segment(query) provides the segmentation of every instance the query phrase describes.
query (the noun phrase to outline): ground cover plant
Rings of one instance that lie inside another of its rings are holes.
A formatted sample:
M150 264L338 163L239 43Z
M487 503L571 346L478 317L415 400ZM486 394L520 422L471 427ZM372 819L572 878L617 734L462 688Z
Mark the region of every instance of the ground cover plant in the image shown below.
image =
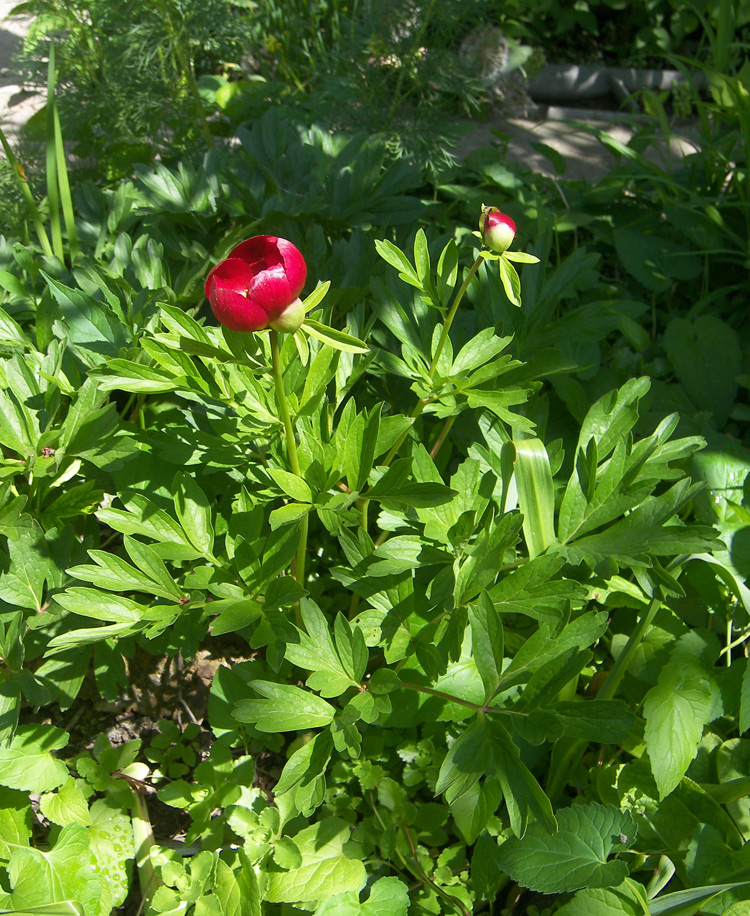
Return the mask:
M373 913L745 914L750 907L747 762L750 716L746 366L746 143L743 71L713 76L713 100L704 102L703 150L674 172L643 157L652 127L617 151L622 163L598 186L547 181L501 164L495 151L478 151L460 165L429 170L395 153L388 137L331 133L282 105L222 112L232 143L205 144L111 182L80 184L70 191L54 94L48 107L44 206L23 188L27 219L0 246L0 445L0 657L0 910L26 913L369 914Z

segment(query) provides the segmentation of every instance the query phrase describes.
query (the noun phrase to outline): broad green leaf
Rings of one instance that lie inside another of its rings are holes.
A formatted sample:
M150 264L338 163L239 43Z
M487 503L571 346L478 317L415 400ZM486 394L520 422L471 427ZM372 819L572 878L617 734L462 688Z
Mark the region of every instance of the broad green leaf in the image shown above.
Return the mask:
M262 916L261 895L256 874L246 855L240 853L241 868L233 870L221 859L217 859L212 899L218 900L220 910L217 916ZM198 908L196 904L196 916L198 916Z
M504 640L502 622L492 601L485 591L475 603L469 604L468 613L472 635L472 655L485 688L485 702L489 702L500 682L500 675L502 671L504 654Z
M259 700L239 700L235 705L234 715L239 721L254 724L259 731L270 732L279 732L299 730L327 726L333 719L336 709L313 693L294 686L261 680L252 680L248 686L266 699Z
M407 916L409 898L407 886L397 877L386 877L376 880L370 890L367 900L361 903L358 894L354 891L334 896L324 901L315 911L314 916L382 916L386 913L390 916Z
M344 852L344 845L348 841L351 829L349 823L335 818L327 818L304 829L294 836L293 841L301 853L302 866L282 872L268 872L265 899L272 903L308 903L325 900L337 894L349 892L358 892L364 887L367 875L364 864L359 858L351 858Z
M645 890L641 885L627 877L621 884L616 887L599 889L587 888L578 891L572 900L560 908L558 912L562 916L649 916L650 912Z
M306 632L295 627L296 639L290 637L286 639L285 658L294 665L314 673L307 682L311 689L318 690L324 698L338 696L351 686L358 686L358 679L354 679L350 670L343 664L339 653L335 647L327 619L312 600L302 600L301 613Z
M628 868L624 861L617 859L607 860L621 848L627 848L634 840L637 827L631 815L612 806L590 803L586 805L574 805L557 812L558 831L553 834L540 823L531 824L522 838L510 838L500 846L499 857L501 867L517 883L532 890L546 894L570 892L582 888L616 887L628 876Z
M723 427L732 409L737 391L737 377L742 370L742 352L739 335L731 326L715 315L701 315L693 320L674 318L667 326L664 337L664 344L667 354L683 387L697 409L712 413L718 430Z
M268 473L273 479L284 493L292 499L302 503L308 503L312 502L312 492L305 480L290 472L280 468L269 468Z
M47 853L35 848L18 849L13 852L8 867L8 875L12 889L13 912L19 913L38 906L76 901L83 905L87 916L100 916L102 879L89 844L87 829L79 824L69 824L62 829L53 847Z
M72 587L60 594L56 595L57 602L65 609L80 616L103 621L119 623L136 623L142 620L148 612L148 608L124 596L112 594L94 589L79 587Z
M63 826L72 823L77 823L87 827L91 822L88 804L81 788L81 781L74 779L70 777L55 793L42 793L39 804L42 814L53 823Z
M629 730L635 725L636 718L623 701L615 700L601 700L591 699L557 702L545 710L561 724L565 734L571 737L606 743L620 743L626 740Z
M524 403L529 399L530 389L514 388L507 388L495 390L476 389L467 390L467 402L471 408L485 407L509 425L523 432L531 433L534 429L534 423L526 418L508 409L510 407Z
M693 256L691 252L665 237L657 234L646 234L633 229L616 228L614 232L615 244L618 256L627 270L649 290L656 292L666 292L676 279L687 280L697 278L703 269L701 259Z
M128 894L130 881L128 864L135 854L133 830L130 816L120 808L109 805L106 799L99 799L92 804L90 812L91 824L88 829L90 848L96 859L97 867L102 877L102 913L109 913L113 907L122 906Z
M507 297L511 304L517 307L521 308L521 288L520 279L516 270L512 263L502 255L497 261L499 269L499 274Z
M435 788L435 794L444 793L449 804L467 792L481 777L489 767L491 759L491 740L484 723L483 719L475 719L469 726L450 746L441 766Z
M312 506L308 503L289 503L272 511L269 516L269 523L272 530L274 531L282 527L295 524L310 513Z
M645 738L652 769L661 799L665 798L679 783L697 752L703 729L710 719L716 685L712 683L705 668L698 662L681 655L662 670L656 686L651 688L645 697L644 712L646 721Z
M214 532L211 506L205 494L192 476L184 472L179 472L175 475L173 486L175 510L181 525L192 545L208 559L212 559L213 553Z
M9 747L0 747L0 785L28 792L47 792L52 791L65 783L69 775L68 769L64 762L54 757L52 752L65 746L67 742L67 735L57 729L51 730L42 728L22 729L18 730Z
M106 367L99 370L96 375L97 385L101 391L123 390L138 393L157 393L174 391L184 379L177 378L170 373L124 359L115 358L107 361Z
M512 262L526 264L535 264L540 262L539 258L526 252L514 251L507 251L503 253L503 257L507 260Z
M28 846L32 831L32 811L27 792L0 787L0 858L7 861L13 848L18 847Z
M415 235L414 248L414 262L417 274L424 289L428 289L430 282L430 259L426 236L423 228L420 228Z

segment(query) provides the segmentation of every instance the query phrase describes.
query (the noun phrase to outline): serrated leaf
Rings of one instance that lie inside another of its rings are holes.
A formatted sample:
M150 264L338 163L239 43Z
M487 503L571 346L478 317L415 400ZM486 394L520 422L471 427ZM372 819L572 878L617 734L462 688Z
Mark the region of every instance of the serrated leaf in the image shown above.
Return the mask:
M0 748L0 784L9 788L30 792L47 792L52 791L65 783L69 775L68 769L64 762L54 757L50 751L63 746L67 743L67 736L53 740L44 732L29 734L20 729L9 746Z
M713 694L716 688L701 665L683 655L662 669L656 686L651 688L645 697L644 712L646 723L644 735L660 799L665 798L679 783L697 752L704 726L708 723L713 705Z
M88 804L81 788L81 782L70 777L55 793L42 793L39 803L41 813L53 823L62 826L72 823L77 823L87 827L91 822Z
M352 892L338 894L324 901L315 911L314 916L382 916L386 913L390 916L406 916L409 904L408 887L397 877L386 877L377 879L372 886L367 901L360 902L358 893Z
M306 903L324 900L338 893L359 892L365 885L367 873L361 860L349 857L344 851L344 844L349 838L351 827L345 822L335 818L327 818L301 831L292 838L302 856L303 866L288 871L267 873L267 887L265 899L272 903Z
M616 887L628 876L627 864L619 859L607 860L620 848L625 848L632 843L636 833L636 826L631 814L614 807L591 803L587 805L574 805L557 812L558 831L552 834L539 823L531 824L523 838L509 838L499 848L500 867L517 883L532 890L547 894L572 892L581 888ZM620 837L625 837L625 846L621 842Z

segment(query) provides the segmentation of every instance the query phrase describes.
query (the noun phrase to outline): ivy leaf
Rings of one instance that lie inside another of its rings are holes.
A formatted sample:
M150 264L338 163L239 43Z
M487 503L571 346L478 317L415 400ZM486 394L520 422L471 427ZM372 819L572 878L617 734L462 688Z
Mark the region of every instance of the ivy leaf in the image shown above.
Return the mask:
M534 891L546 894L571 892L583 888L616 887L628 876L628 866L619 859L607 861L611 854L630 845L636 833L636 825L631 815L614 807L592 803L588 805L575 805L557 812L558 832L552 833L539 823L531 824L523 838L510 838L501 845L499 851L499 866L517 883Z

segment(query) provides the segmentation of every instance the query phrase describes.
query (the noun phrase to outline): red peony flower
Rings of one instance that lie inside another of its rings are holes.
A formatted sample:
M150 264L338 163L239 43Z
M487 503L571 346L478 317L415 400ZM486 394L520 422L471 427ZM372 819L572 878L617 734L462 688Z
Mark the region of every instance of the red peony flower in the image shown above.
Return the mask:
M272 236L256 236L239 244L227 258L217 264L209 273L205 285L205 291L213 312L221 324L234 331L257 331L270 328L285 333L292 333L299 328L305 318L305 310L299 297L307 276L306 262L298 249L288 240Z
M495 207L483 207L479 223L480 230L484 244L493 251L502 255L511 245L516 233L516 224L509 216L501 212Z

